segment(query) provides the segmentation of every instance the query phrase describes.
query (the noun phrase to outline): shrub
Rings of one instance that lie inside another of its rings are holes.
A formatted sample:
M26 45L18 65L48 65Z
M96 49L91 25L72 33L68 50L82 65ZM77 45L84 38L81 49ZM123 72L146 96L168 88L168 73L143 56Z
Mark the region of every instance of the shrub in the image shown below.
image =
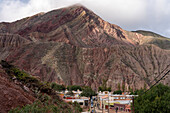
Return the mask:
M74 109L75 107L75 112L78 113L78 112L82 112L82 108L81 108L79 103L75 101L73 104Z

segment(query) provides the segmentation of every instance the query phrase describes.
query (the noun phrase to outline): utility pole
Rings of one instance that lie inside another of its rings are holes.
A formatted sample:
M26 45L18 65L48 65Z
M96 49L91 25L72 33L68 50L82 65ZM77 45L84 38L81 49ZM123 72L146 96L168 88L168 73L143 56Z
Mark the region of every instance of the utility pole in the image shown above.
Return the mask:
M95 110L95 104L96 106L95 102L96 103L94 99L94 113L96 113Z
M108 113L109 113L109 92L108 94Z
M103 113L103 97L102 99L102 113Z
M132 96L132 113L135 113L134 100L134 96Z

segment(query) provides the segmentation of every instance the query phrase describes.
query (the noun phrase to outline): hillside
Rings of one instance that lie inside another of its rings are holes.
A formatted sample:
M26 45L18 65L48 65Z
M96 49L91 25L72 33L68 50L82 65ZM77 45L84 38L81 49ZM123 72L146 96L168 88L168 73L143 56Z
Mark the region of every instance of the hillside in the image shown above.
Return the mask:
M153 44L163 49L170 49L170 39L155 33L149 31L137 30L139 31L134 31L132 32L136 32L145 36L150 37L150 40L145 43L149 44Z
M5 113L9 111L11 109L28 104L32 104L34 102L35 98L31 95L23 90L20 86L15 84L15 83L10 80L8 75L4 70L0 64L0 95L1 93L0 98L0 111L1 113Z
M62 110L62 113L79 113L73 108L77 106L72 106L63 101L53 89L51 88L50 83L40 81L38 78L34 77L12 65L11 65L5 61L2 60L0 63L0 89L1 96L0 97L1 101L0 106L0 112L4 113L8 112L13 113L37 112L46 113L46 112L51 113L53 112L58 113Z
M125 85L125 90L130 90L128 88L139 89L146 84L148 88L160 77L170 69L170 43L168 38L162 37L159 35L151 35L152 33L145 34L140 32L134 32L126 31L116 25L108 23L92 12L83 6L79 5L74 5L72 6L51 11L46 13L42 13L10 23L0 23L0 44L3 48L0 48L0 59L4 59L13 64L44 81L51 81L67 85L71 85L75 84L92 86L93 89L97 89L101 85L103 80L107 80L107 85L112 87L113 90L117 89L119 83L121 86ZM169 85L170 78L168 75L162 82Z

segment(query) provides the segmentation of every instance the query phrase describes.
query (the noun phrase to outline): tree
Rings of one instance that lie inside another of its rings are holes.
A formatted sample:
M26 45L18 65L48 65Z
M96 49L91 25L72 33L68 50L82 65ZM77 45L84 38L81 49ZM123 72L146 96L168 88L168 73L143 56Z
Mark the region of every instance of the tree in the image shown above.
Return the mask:
M111 87L104 87L100 86L98 89L98 91L104 92L102 91L107 91L111 92Z
M103 83L102 84L98 89L98 91L103 91L101 92L106 91L112 92L111 91L111 87L107 87L106 84L107 81L104 79L103 78Z
M145 94L141 93L140 95L138 92L139 96L137 97L135 97L134 101L135 113L168 113L170 110L170 87L168 86L162 85L164 84L160 84L154 87L146 93Z
M82 91L81 96L89 97L94 96L96 96L96 92L94 91L89 87L85 87L83 90L83 93Z
M117 90L112 93L114 94L122 94L122 91L121 90Z
M118 83L118 90L120 90L120 83Z
M108 86L107 91L111 92L111 87L109 87Z
M64 85L60 85L55 83L51 83L51 88L55 90L56 91L62 91L66 89Z
M122 90L124 93L125 89L125 84L123 84L122 86Z
M141 90L135 90L133 93L133 89L130 93L130 95L139 95L143 93L144 93L145 90L143 89L139 89Z
M73 91L77 91L79 89L81 92L82 90L81 86L77 85L71 85L66 87L68 88L66 89Z

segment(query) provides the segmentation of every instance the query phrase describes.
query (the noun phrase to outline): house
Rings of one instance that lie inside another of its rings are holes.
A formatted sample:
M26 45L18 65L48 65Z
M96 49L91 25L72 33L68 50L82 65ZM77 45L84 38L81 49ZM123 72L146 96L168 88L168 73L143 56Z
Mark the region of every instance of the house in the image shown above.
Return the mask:
M86 97L74 98L76 97L72 98L65 98L64 101L69 102L73 102L71 103L77 102L78 103L83 107L84 106L88 106L89 104L89 99L90 98Z
M115 103L114 106L115 110L116 108L118 112L119 111L131 112L131 108L130 105L124 104L119 104Z
M99 92L98 95L98 100L99 108L102 109L109 109L107 108L115 110L116 108L120 111L124 111L128 112L132 111L130 109L130 105L132 102L132 97L137 95L124 95L126 94L122 95L119 95L113 94L110 92Z

